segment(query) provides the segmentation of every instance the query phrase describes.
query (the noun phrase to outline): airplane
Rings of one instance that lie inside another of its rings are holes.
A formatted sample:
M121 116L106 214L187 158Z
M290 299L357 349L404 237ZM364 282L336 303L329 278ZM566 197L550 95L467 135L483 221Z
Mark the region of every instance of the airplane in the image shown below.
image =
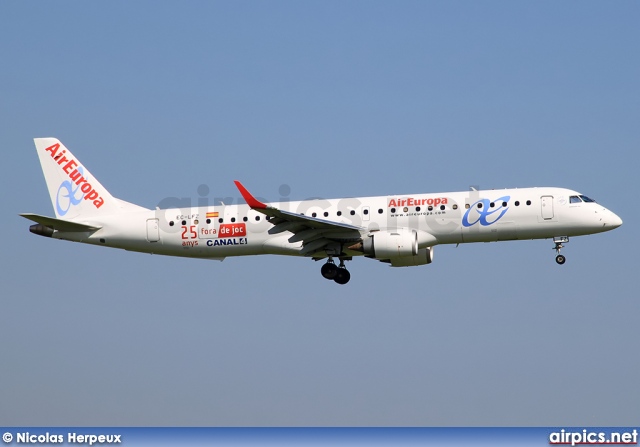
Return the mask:
M54 138L35 138L35 144L55 213L55 218L29 213L19 215L34 222L29 228L32 233L53 238L152 254L198 258L223 261L226 257L267 254L297 256L324 261L321 276L338 284L348 284L351 275L344 264L355 256L362 256L400 267L425 265L433 262L435 245L553 238L557 264L565 264L566 258L560 252L570 237L594 234L612 230L622 225L620 217L581 193L564 188L544 187L435 193L296 201L277 203L264 203L251 194L239 180L235 184L246 203L170 209L148 209L114 197L99 182L59 140Z

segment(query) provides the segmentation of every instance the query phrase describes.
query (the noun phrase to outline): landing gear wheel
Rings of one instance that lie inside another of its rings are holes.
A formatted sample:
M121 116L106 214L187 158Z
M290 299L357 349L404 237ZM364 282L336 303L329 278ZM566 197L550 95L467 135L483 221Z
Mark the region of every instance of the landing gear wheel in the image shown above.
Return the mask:
M349 271L344 268L337 268L337 273L334 279L334 281L338 284L339 284L343 285L348 283L350 279L350 275Z
M553 238L553 241L555 245L554 250L555 250L557 254L556 259L557 264L561 265L565 263L567 261L566 260L565 256L561 255L560 252L562 248L564 248L563 242L564 243L568 243L569 241L569 237L565 236L558 236Z
M329 280L331 280L335 279L340 269L331 261L323 265L321 269L321 273L323 277Z

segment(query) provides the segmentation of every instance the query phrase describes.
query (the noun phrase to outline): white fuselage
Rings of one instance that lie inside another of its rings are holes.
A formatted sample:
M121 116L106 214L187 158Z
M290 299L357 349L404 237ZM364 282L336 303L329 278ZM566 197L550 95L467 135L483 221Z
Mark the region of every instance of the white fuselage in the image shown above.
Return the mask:
M269 204L279 209L327 221L347 224L361 228L359 238L378 231L401 229L415 229L429 234L434 238L429 245L549 238L560 236L579 236L607 231L619 227L622 222L617 215L595 202L575 201L569 198L580 196L578 192L561 188L540 187L512 189L334 199L323 199ZM301 255L302 241L291 241L292 233L285 230L273 234L274 225L267 220L266 216L246 205L222 205L199 208L152 210L145 210L102 216L89 216L76 222L102 227L93 233L56 231L52 237L142 252L166 255L218 259L233 256L265 254ZM359 235L352 232L342 238L357 240ZM362 251L348 251L348 255L363 255Z
M239 181L234 182L246 204L150 210L112 196L67 147L54 137L34 138L35 145L56 217L27 213L20 214L34 223L28 229L38 235L146 253L220 260L232 256L275 254L310 257L315 260L327 258L320 270L322 276L341 285L349 283L350 275L344 263L354 256L363 256L398 267L418 266L433 263L434 245L514 240L554 238L557 264L564 264L567 258L559 252L570 237L602 232L618 228L623 223L620 218L588 197L571 190L559 188L531 188L334 199L322 199L267 204L260 201Z

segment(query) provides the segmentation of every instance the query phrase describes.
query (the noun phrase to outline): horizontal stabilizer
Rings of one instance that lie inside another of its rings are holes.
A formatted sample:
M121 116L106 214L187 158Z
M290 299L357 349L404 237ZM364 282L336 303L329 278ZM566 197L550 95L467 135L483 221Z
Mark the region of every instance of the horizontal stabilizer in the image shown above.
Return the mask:
M25 213L19 215L32 221L61 232L94 232L102 227L98 227L69 221L40 215L37 214Z

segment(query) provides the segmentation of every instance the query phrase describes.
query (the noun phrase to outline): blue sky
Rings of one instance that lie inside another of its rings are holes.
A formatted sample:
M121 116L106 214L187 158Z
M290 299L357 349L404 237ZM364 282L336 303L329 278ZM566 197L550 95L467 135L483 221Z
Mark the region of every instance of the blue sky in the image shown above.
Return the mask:
M0 126L4 148L2 202L7 236L0 257L2 287L0 422L7 425L219 425L223 426L634 425L639 417L638 303L636 254L638 212L633 197L639 157L640 5L636 2L499 2L187 2L0 3ZM20 212L54 215L31 139L50 136L60 138L114 196L151 208L171 197L199 200L198 187L207 184L210 200L239 197L232 180L241 179L254 194L276 202L283 184L289 186L291 200L463 190L474 184L485 188L544 186L570 187L590 196L620 215L626 224L614 232L572 239L564 251L568 263L556 266L550 240L436 247L433 265L396 270L362 257L351 262L352 281L343 288L322 279L314 261L281 257L252 257L213 262L144 255L34 237Z

